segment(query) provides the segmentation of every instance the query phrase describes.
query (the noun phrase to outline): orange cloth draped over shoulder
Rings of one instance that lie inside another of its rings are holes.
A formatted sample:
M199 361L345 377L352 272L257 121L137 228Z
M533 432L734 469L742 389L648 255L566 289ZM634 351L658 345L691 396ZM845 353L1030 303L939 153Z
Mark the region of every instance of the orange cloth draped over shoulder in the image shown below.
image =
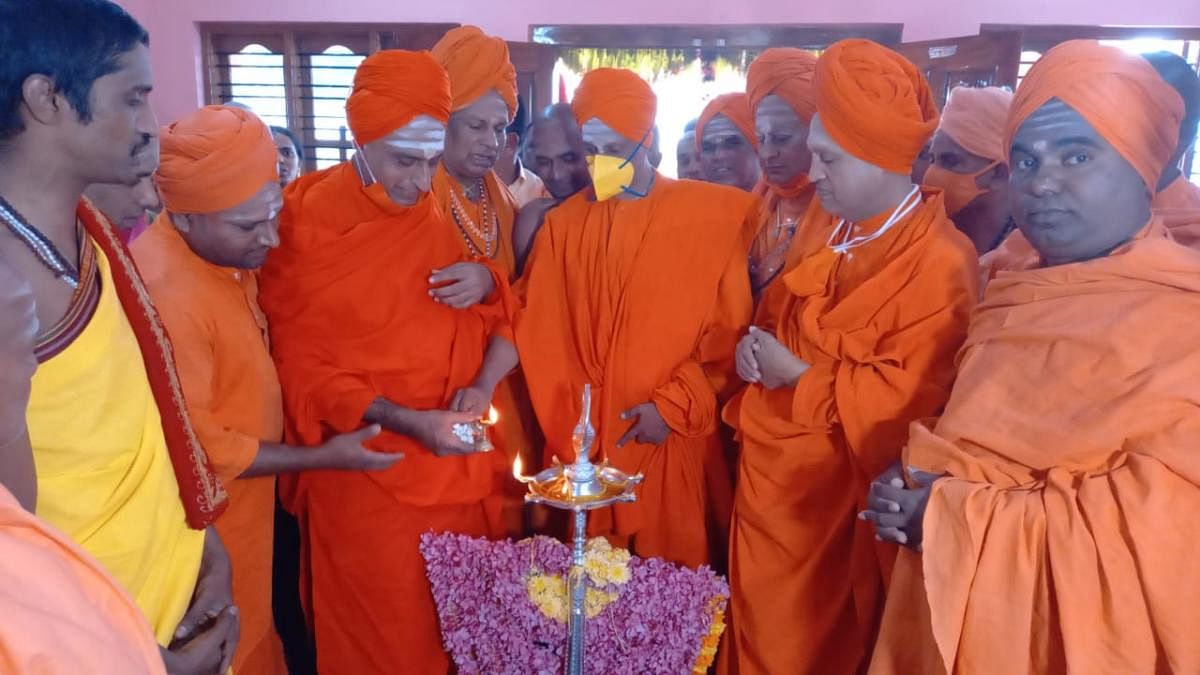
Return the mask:
M508 188L492 170L482 178L483 194L476 202L470 199L464 186L447 172L444 164L440 164L433 178L432 193L449 226L470 256L490 258L510 281L515 276L515 257L512 240L518 205ZM489 514L495 536L521 537L524 490L510 479L512 462L519 453L529 462L533 452L542 442L522 373L519 369L507 377L497 386L493 401L501 419L495 428L497 451L494 455L498 494L489 502ZM518 108L516 72L509 59L507 44L503 39L486 35L473 25L449 30L430 52L445 68L451 79L452 110L457 111L470 105L489 92L496 91L507 104L510 120Z
M492 335L509 336L510 293L503 275L488 263L498 284L495 301L456 311L429 298L427 279L432 269L468 259L429 194L410 206L396 205L379 183L365 188L352 163L344 163L300 178L287 190L280 222L280 247L273 251L261 274L261 303L270 320L273 353L282 385L289 441L308 446L362 426L366 410L378 397L414 410L445 409L454 393L474 380ZM420 534L429 530L485 536L488 527L482 504L492 487L492 458L485 454L439 458L414 439L386 431L367 446L382 452L404 452L405 459L385 472L311 471L296 475L286 496L301 525L303 597L315 638L319 672L330 674L392 672L398 667L421 673L448 672L449 660L443 649L435 608L418 547ZM352 129L368 123L389 133L421 114L446 122L450 108L449 86L444 70L426 53L383 51L368 57L360 66L347 108ZM355 103L362 96L389 100L390 104L363 108Z
M799 263L801 253L796 232L802 222L813 199L815 188L804 171L785 184L772 183L766 175L754 191L760 198L759 216L750 235L750 266L753 292L757 300L753 324L771 331L775 328L779 311L788 294L781 281L782 277ZM748 68L747 92L753 115L766 97L774 95L785 101L805 124L809 124L816 111L815 91L813 85L817 57L811 52L793 48L773 48L764 51Z
M1162 79L1145 58L1091 41L1078 40L1065 43L1053 49L1054 59L1043 57L1032 81L1026 79L1014 102L1006 128L1006 153L1019 127L1029 115L1052 98L1060 99L1087 121L1138 173L1152 192L1178 141L1179 124L1183 115L1183 103L1177 91ZM1168 230L1185 245L1200 246L1200 229L1194 224L1200 221L1200 199L1195 188L1173 184L1154 196L1151 209L1163 217ZM1031 269L1040 265L1040 256L1020 232L1016 231L980 261L984 281L990 281L1001 270ZM1166 118L1177 120L1173 129L1161 122Z
M914 424L905 454L905 464L947 476L935 482L924 516L923 553L900 552L872 673L1135 673L1200 671L1194 637L1200 629L1200 587L1179 566L1200 555L1193 521L1179 516L1200 507L1200 465L1193 443L1200 431L1200 352L1194 348L1200 335L1192 319L1200 310L1200 253L1172 242L1158 219L1133 242L1107 257L1086 262L1000 274L991 284L972 324L952 396L941 419Z
M594 455L623 470L645 474L635 503L597 511L590 520L591 534L620 537L640 556L658 556L690 566L723 561L731 487L718 427L718 411L732 378L733 350L751 314L743 235L747 220L754 217L754 197L735 188L669 179L659 175L646 198L595 201L590 189L574 196L548 213L522 281L525 303L514 328L534 407L547 439L546 456L572 462L571 433L580 415L583 384L593 385L593 420L597 433ZM653 127L656 100L648 85L630 71L599 69L586 74L572 105L580 124L596 117L634 143L644 137ZM625 411L648 401L654 404L672 431L659 447L633 441L618 449L616 443L633 423L620 417Z
M1200 311L1200 253L1172 241L1160 215L1110 256L1083 262L1000 272L988 286L963 349L953 393L940 419L913 423L904 463L945 477L934 483L924 518L923 554L900 553L872 671L877 673L944 672L1195 672L1200 666L1192 637L1199 628L1200 584L1179 581L1178 563L1200 554L1193 529L1177 516L1200 505L1200 463L1192 449L1200 424L1198 331L1189 317ZM1147 190L1153 190L1172 152L1183 106L1142 58L1093 42L1076 41L1051 50L1033 67L1016 95L1006 135L1008 144L1027 118L1050 99L1069 104L1137 169ZM1096 82L1096 90L1082 95L1075 84L1079 77ZM1120 106L1120 116L1103 109Z
M99 663L106 671L134 675L157 675L166 673L153 632L139 608L106 571L74 542L20 507L6 488L0 485L0 578L7 580L0 589L4 615L0 625L0 672L13 675L70 675L96 671Z
M210 106L194 112L161 130L161 163L155 175L167 210L129 247L173 343L178 371L189 415L213 466L230 493L230 506L215 525L227 549L233 569L234 601L240 609L241 635L233 663L234 672L267 675L287 672L281 644L275 630L272 609L272 572L275 477L239 478L255 459L261 442L278 443L283 439L283 412L277 375L268 350L266 320L258 306L256 272L216 266L194 253L172 223L172 214L211 214L239 206L268 184L278 184L277 155L270 130L254 113L234 107Z
M973 247L946 216L940 191L923 191L904 200L916 206L877 238L840 255L829 246L841 219L815 203L798 232L802 261L782 279L790 293L779 315L776 337L809 367L794 387L769 390L758 384L748 385L723 412L742 444L731 540L731 631L724 644L723 667L728 673L858 673L869 660L895 550L875 541L870 525L857 519L872 479L898 460L909 422L936 413L947 399L954 374L954 356L964 338L977 293L976 255ZM936 123L928 106L928 86L921 74L882 46L852 40L834 45L818 60L816 82L818 116L829 119L839 138L859 139L864 160L910 165L924 144L917 129L930 136ZM870 143L893 118L897 135L908 133L903 146ZM878 232L893 215L886 211L856 225L856 234Z
M698 119L695 131L697 153L702 150L704 128L718 116L723 116L733 123L746 139L757 151L758 147L758 138L753 111L750 106L749 98L745 93L735 92L718 96L708 103Z

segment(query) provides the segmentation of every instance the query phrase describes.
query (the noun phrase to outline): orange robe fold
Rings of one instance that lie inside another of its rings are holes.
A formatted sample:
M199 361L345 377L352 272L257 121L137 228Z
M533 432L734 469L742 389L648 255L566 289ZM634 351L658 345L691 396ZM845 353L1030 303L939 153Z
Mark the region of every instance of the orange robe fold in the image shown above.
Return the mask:
M0 621L0 672L12 675L72 675L97 671L99 663L106 672L134 675L156 675L166 673L152 629L138 607L107 572L75 543L20 507L7 489L0 485L0 578L6 579L0 590L3 617Z
M1163 217L1164 223L1176 241L1186 246L1200 249L1200 185L1190 182L1185 176L1180 176L1157 194L1152 205L1155 213Z
M731 489L718 429L718 407L731 381L733 351L752 314L743 236L755 207L754 197L737 189L658 177L648 197L632 200L593 201L589 191L576 195L548 213L523 279L525 304L514 330L535 409L546 438L546 460L553 456L572 462L571 433L580 415L582 385L590 383L594 389L592 420L597 432L594 455L625 471L645 474L637 502L592 513L590 533L630 537L634 552L690 566L722 561ZM620 413L644 402L654 402L672 432L661 447L632 442L620 449L614 446L631 425Z
M1200 582L1187 568L1200 554L1194 514L1200 506L1200 455L1194 450L1200 431L1200 354L1195 316L1200 315L1200 253L1169 240L1160 221L1153 221L1140 237L1104 259L998 275L972 322L952 396L940 420L913 424L905 458L914 467L948 476L934 483L924 518L923 554L903 551L897 563L872 673L1199 673Z
M497 537L521 537L524 487L510 479L513 460L520 454L528 467L542 443L522 372L518 370L501 380L494 394L493 403L501 418L495 429L497 452L493 455L497 493L488 500L487 508L493 534ZM471 256L481 255L486 249L485 241L476 237L464 225L456 222L452 205L452 194L474 224L484 226L484 211L482 203L470 201L459 183L447 173L443 165L439 165L433 181L432 194L445 217L448 226L459 241L465 254ZM507 188L493 171L484 178L490 213L496 214L498 225L498 239L494 245L492 259L508 281L516 274L512 235L517 213L516 202Z
M268 349L266 319L258 305L255 272L222 268L206 262L191 250L165 212L129 247L172 341L188 413L219 478L230 493L230 506L215 524L230 557L233 571L234 599L240 610L241 633L233 665L235 673L262 675L287 672L281 644L274 627L272 611L272 574L275 477L238 478L256 459L261 442L279 443L283 435L283 410L278 378Z
M954 372L954 355L964 338L976 295L976 256L971 245L945 215L939 192L927 192L921 205L881 237L839 256L826 246L837 219L815 204L800 231L803 261L783 279L790 294L779 317L778 340L810 366L794 388L768 390L754 383L728 405L724 418L739 431L741 458L731 537L731 634L724 643L731 672L743 673L858 673L873 645L894 549L875 543L870 525L855 518L864 503L870 481L898 459L909 422L936 412L947 399ZM860 225L863 234L883 225L885 213Z
M270 320L274 355L283 390L289 438L307 446L361 426L364 413L377 396L416 410L445 409L454 393L475 379L492 336L510 337L511 296L504 276L489 262L498 288L493 299L464 311L436 303L427 293L430 270L469 259L430 195L411 207L396 206L378 184L364 189L351 164L345 163L301 178L287 190L280 228L281 243L263 268L261 302ZM383 472L313 471L298 474L284 492L301 525L306 604L315 636L319 671L325 674L394 672L400 663L408 672L446 672L450 662L443 649L434 605L418 547L419 535L430 529L480 536L489 532L483 504L493 487L493 454L439 458L412 438L387 432L367 445L383 452L404 452L407 458Z

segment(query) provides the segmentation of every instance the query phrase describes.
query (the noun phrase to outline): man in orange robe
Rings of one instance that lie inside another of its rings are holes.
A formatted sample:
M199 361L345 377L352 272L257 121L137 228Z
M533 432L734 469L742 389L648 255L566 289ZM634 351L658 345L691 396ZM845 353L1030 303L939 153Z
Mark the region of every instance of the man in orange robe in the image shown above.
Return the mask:
M759 182L761 174L757 153L758 149L758 137L748 95L737 92L722 95L715 98L706 106L698 120L695 133L695 142L706 179L715 183L736 187L745 191L751 191Z
M755 119L756 133L759 137L759 156L763 171L763 182L754 190L762 199L749 253L749 268L753 293L757 301L754 324L771 330L788 292L779 279L799 262L800 251L795 234L812 201L814 187L808 176L812 155L807 146L810 122L815 112L815 98L812 84L816 58L811 52L790 48L773 48L765 51L750 65L747 76L747 94Z
M282 205L275 146L270 131L255 114L236 107L207 106L161 130L161 164L155 176L167 208L130 248L172 339L188 410L203 445L231 495L231 506L215 525L229 551L234 573L234 597L241 611L242 635L234 662L235 672L270 674L287 672L272 619L272 549L276 474L315 469L385 469L399 457L363 449L360 443L376 433L370 428L311 449L283 446L283 408L278 379L268 348L266 319L259 308L256 271L277 242L277 217Z
M932 163L923 175L922 185L942 189L947 212L960 230L969 237L981 256L998 246L1013 230L1008 190L1009 171L1006 162L1006 150L1003 146L1003 131L1012 97L1011 92L995 87L976 88L958 87L951 92L942 112L940 124L931 144Z
M449 74L452 94L452 114L446 135L445 150L433 183L433 195L469 256L495 260L498 266L510 276L514 269L512 234L517 206L493 169L507 138L507 127L516 113L518 104L516 73L509 59L507 44L500 38L488 36L475 26L466 26L450 30L430 52ZM435 296L459 307L467 301L478 302L488 295L489 286L472 278L443 288ZM482 268L477 266L474 271L482 277Z
M1155 213L1162 216L1165 224L1177 241L1185 245L1200 248L1200 232L1195 215L1200 209L1200 186L1190 182L1180 171L1183 155L1193 148L1200 119L1200 79L1187 63L1177 55L1165 52L1142 55L1184 101L1184 115L1180 126L1177 145L1160 178L1152 204ZM993 253L981 260L982 275L985 280L990 280L998 270L1037 265L1038 253L1021 232L1015 231Z
M1200 430L1200 332L1193 318L1200 312L1200 252L1175 242L1151 207L1154 191L1176 145L1183 104L1143 58L1092 41L1073 41L1050 50L1031 70L1016 93L1005 137L1010 150L1014 216L1041 259L1033 266L1000 271L973 319L952 394L941 418L913 423L904 456L907 485L898 466L872 484L869 517L886 540L907 544L896 563L872 673L1199 673L1200 586L1185 569L1200 553L1195 523L1187 515L1200 506L1200 458L1193 449Z
M976 256L969 242L946 216L940 191L924 191L911 183L910 167L937 124L937 114L925 77L910 63L885 47L863 40L846 40L831 46L817 61L815 76L816 109L808 140L814 162L809 172L818 199L798 231L802 261L782 279L790 294L780 314L776 334L754 327L738 346L738 372L749 384L725 413L737 428L742 449L731 540L731 634L726 641L728 673L857 673L870 657L894 550L874 542L869 524L856 520L871 479L897 460L909 421L935 413L947 398L954 371L954 356L963 339L976 295Z
M514 199L493 170L507 137L507 128L518 108L516 74L503 39L489 36L471 25L450 30L433 48L431 54L446 69L451 81L452 115L446 131L445 150L433 181L432 194L470 259L492 260L511 282L515 276L514 231L517 209ZM497 477L497 493L488 505L496 536L521 536L521 516L524 491L510 479L512 462L518 454L542 446L522 372L514 372L501 383L494 398L501 418L496 428L499 453L493 455ZM467 262L453 265L432 275L434 298L459 309L486 298L492 290L484 266Z
M745 266L744 230L754 210L754 197L734 188L665 178L651 168L647 151L657 103L650 86L629 70L597 69L585 75L572 103L588 149L594 185L548 213L523 277L525 305L515 328L534 407L546 437L546 456L571 462L570 434L580 414L582 385L592 384L597 457L621 469L646 475L637 502L593 513L591 535L611 534L625 539L639 556L657 556L687 566L723 561L730 488L718 430L718 405L732 376L733 347L750 318L750 296Z
M384 428L367 446L385 452L406 454L406 460L386 471L309 471L297 474L284 494L301 527L307 612L311 615L319 672L330 675L404 672L448 672L433 599L418 547L421 534L431 530L482 536L490 531L483 502L492 491L494 459L463 438L462 431L485 414L497 382L516 365L516 353L510 340L511 296L503 270L485 261L496 290L486 301L461 310L435 301L429 294L428 271L469 259L429 192L450 114L450 90L445 70L426 53L387 50L369 56L359 67L347 105L347 117L360 149L351 161L300 178L288 188L280 224L280 243L261 272L261 303L270 321L273 352L283 391L289 440L310 446L370 424Z

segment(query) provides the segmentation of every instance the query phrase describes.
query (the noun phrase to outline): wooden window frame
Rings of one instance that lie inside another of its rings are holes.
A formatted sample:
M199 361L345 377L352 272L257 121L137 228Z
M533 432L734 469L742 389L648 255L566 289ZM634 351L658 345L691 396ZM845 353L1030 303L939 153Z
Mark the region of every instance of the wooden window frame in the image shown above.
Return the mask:
M251 44L260 44L283 57L283 83L285 94L287 125L301 140L305 157L305 171L316 169L317 148L335 148L344 162L353 146L349 140L330 141L317 139L313 125L313 95L307 59L333 45L347 46L356 53L368 55L384 49L429 49L448 30L457 27L458 23L415 23L393 24L341 23L237 23L205 22L199 24L202 45L203 81L206 104L223 103L230 99L221 88L230 83L228 56Z

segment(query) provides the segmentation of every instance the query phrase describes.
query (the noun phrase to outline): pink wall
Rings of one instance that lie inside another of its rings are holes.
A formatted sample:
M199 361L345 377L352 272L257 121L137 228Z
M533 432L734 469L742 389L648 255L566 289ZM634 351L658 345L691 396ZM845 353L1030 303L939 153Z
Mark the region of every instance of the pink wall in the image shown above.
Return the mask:
M163 121L176 118L201 102L200 42L196 23L208 21L272 22L456 22L473 24L511 40L527 40L529 23L664 23L668 24L896 22L905 24L904 39L915 40L974 34L982 23L1200 26L1200 0L912 0L726 0L722 2L678 0L450 0L117 0L150 30L157 89L155 96L157 108Z

